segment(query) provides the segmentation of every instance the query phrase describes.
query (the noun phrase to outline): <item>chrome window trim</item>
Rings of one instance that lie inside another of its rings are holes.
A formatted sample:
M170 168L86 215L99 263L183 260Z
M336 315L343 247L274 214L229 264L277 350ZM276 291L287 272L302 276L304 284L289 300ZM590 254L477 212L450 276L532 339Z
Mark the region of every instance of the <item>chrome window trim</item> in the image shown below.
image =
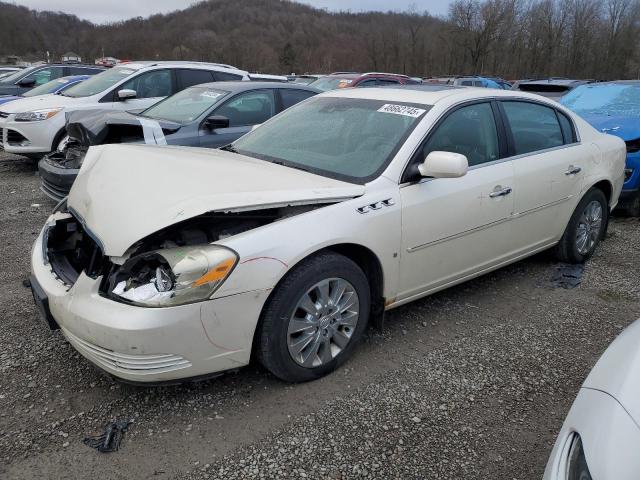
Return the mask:
M576 136L575 142L545 149L512 156L472 166L468 170L472 170L501 163L505 161L512 161L527 157L560 149L576 146L582 144L580 133L571 114L556 106L540 100L517 96L512 97L492 96L472 100L466 99L452 104L447 110L443 112L433 121L431 126L417 143L405 162L398 182L404 177L405 172L414 156L426 139L432 132L435 126L446 116L452 111L463 105L468 104L487 102L523 101L547 107L556 110L562 114L568 119L572 126ZM407 182L398 183L400 188L410 185L424 183L425 180L433 180L431 179L424 179L419 181ZM557 105L563 108L567 108L559 104ZM422 121L426 120L423 117Z

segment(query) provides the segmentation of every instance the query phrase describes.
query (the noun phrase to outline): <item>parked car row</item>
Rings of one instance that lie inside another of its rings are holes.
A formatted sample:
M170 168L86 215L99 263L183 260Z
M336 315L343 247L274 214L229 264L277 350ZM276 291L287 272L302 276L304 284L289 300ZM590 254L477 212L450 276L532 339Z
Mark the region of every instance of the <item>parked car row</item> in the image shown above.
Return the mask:
M40 96L4 104L0 108L0 126L2 133L0 145L7 152L40 158L45 154L62 149L67 141L65 114L80 109L93 109L130 110L147 108L162 99L192 85L215 81L249 80L249 73L226 65L191 62L139 62L123 64L101 72L90 79L66 89L58 95ZM75 68L78 66L64 66L64 68Z
M64 148L44 157L38 164L44 193L58 201L67 195L90 146L111 143L140 143L164 145L175 145L217 148L233 142L256 126L289 107L319 92L305 85L290 83L253 82L218 82L202 84L190 87L169 97L138 113L122 111L106 113L102 110L78 110L68 114L66 129L68 140Z
M257 359L278 378L292 382L312 380L329 373L351 356L369 323L381 324L386 311L550 248L562 262L581 263L591 258L607 229L610 212L619 204L640 215L640 82L591 83L557 79L510 84L501 79L473 76L433 82L396 74L339 72L328 75L281 76L249 73L228 65L191 62L134 62L78 75L73 66L42 65L9 74L13 96L0 97L0 149L38 158L43 192L59 202L38 236L31 253L31 288L38 311L48 328L58 329L80 354L109 375L130 383L160 384L207 378ZM585 382L557 440L544 479L634 478L639 468L633 446L638 440L635 376L638 323L614 343Z

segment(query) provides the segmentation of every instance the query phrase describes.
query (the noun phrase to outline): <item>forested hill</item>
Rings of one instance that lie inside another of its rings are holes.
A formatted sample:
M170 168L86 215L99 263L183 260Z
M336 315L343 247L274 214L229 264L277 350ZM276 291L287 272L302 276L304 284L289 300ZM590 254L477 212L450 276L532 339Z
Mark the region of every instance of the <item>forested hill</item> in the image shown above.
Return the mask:
M389 71L418 75L485 73L514 78L526 76L557 75L594 78L637 77L640 72L640 41L639 0L454 0L447 18L434 18L426 12L388 13L333 13L285 0L207 0L180 11L104 25L96 25L64 13L35 11L0 1L0 56L15 54L30 60L44 59L46 50L56 59L70 49L90 61L104 54L123 59L178 59L225 62L253 71L276 73L303 72L328 72L338 70Z

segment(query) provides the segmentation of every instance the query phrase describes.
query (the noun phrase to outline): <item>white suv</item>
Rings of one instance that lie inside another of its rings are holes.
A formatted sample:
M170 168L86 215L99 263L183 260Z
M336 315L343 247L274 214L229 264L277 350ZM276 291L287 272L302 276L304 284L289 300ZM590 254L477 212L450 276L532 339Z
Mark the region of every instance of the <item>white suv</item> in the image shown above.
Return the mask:
M127 110L144 109L166 97L193 85L215 81L250 80L247 72L227 65L195 62L137 62L118 65L56 95L46 95L10 102L0 107L0 148L8 152L37 158L63 146L66 139L65 124L65 112L82 109L104 109Z

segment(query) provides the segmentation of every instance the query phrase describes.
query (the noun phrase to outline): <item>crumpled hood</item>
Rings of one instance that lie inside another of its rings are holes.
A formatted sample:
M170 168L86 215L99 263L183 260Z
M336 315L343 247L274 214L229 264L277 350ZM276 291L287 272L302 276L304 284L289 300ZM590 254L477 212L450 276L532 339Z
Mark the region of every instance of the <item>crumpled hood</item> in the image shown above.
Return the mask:
M153 132L154 128L159 127L166 134L174 133L182 127L179 123L163 120L157 120L145 117L137 116L125 111L119 111L113 112L102 109L93 109L91 110L76 110L66 113L66 126L69 136L74 140L84 146L99 145L105 141L109 134L110 127L125 125L139 127L144 131L144 138L154 138ZM157 143L154 141L147 143Z
M75 105L79 105L86 102L85 98L78 98L66 97L62 95L52 94L46 94L38 96L22 98L20 101L12 102L7 104L2 107L2 111L9 113L17 113L49 108L65 107Z
M105 255L112 256L123 256L127 249L139 240L168 226L211 211L224 211L296 204L309 204L337 201L362 195L365 190L364 186L344 182L225 151L182 147L163 147L129 144L113 144L91 147L69 194L68 205L101 244Z
M636 423L640 424L640 320L636 320L616 338L601 357L585 381L582 387L602 391L614 397L629 413Z
M582 116L585 120L600 132L617 136L625 141L635 140L640 138L640 117L621 115L611 116L604 114L592 114Z

